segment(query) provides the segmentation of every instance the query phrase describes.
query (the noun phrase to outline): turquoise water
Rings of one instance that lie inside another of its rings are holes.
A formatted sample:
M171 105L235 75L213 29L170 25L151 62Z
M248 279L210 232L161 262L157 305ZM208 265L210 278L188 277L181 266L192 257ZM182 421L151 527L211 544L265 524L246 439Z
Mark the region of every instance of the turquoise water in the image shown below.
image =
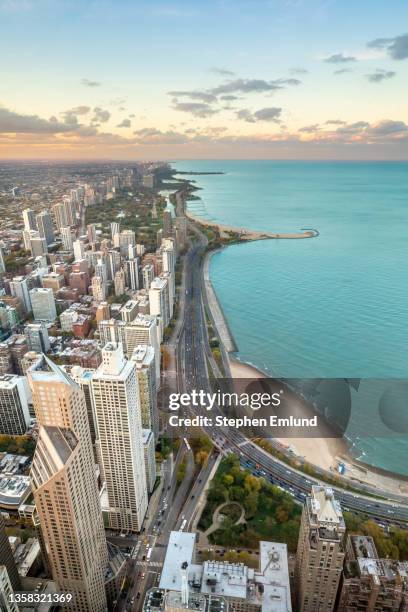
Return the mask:
M177 170L224 171L224 175L205 175L192 177L202 189L199 193L202 201L189 203L190 211L219 222L252 229L291 232L304 228L317 228L320 237L303 240L273 240L233 246L214 254L211 265L211 278L239 349L238 356L273 375L289 377L347 377L408 378L408 163L379 163L240 161L189 161L176 163ZM408 474L408 439L374 438L377 408L365 409L354 416L347 432L354 456L384 468Z

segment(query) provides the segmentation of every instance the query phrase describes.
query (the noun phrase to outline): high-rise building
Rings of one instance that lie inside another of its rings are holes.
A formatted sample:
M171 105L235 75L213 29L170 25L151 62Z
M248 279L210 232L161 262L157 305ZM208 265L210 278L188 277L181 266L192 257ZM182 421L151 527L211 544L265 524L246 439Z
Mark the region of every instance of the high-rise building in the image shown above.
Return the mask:
M52 290L54 294L58 292L61 288L65 286L65 279L63 275L53 271L43 275L41 279L42 285L44 288Z
M150 314L153 315L158 316L160 321L161 337L162 339L164 329L167 327L170 321L170 301L168 279L156 277L152 282L150 286L149 292Z
M74 258L77 262L77 260L82 260L84 256L84 244L82 240L78 239L73 242L73 246Z
M105 300L107 296L107 288L106 283L102 279L102 278L98 276L94 276L92 279L92 294L95 300L99 302Z
M122 321L116 320L112 318L108 320L101 320L98 324L98 329L101 347L105 346L108 343L121 343L125 354L127 354L125 331L126 324Z
M341 612L351 612L362 610L371 612L378 611L392 611L399 612L408 608L408 585L407 562L399 562L389 558L383 559L379 558L373 538L365 535L350 535L347 539L346 552L340 597L336 611Z
M54 229L51 214L47 211L43 211L36 216L36 222L38 230L40 236L46 240L46 244L48 245L53 243L55 239L54 233Z
M155 185L155 175L153 174L147 174L143 176L142 181L143 186L149 189L153 189Z
M10 350L13 368L13 372L17 374L22 375L23 374L22 365L21 363L24 356L29 349L29 347L26 336L18 334L14 334L7 340ZM24 330L27 334L27 325Z
M53 206L52 209L53 214L56 228L60 231L62 227L66 227L68 225L68 221L64 204L62 203L58 203Z
M96 263L94 272L96 276L100 277L103 282L106 283L107 281L107 267L105 261L101 258L102 259L98 259L97 263Z
M91 440L84 393L73 380L51 361L45 357L45 370L29 370L28 375L37 421L40 427L37 444L31 470L32 486L43 538L53 578L59 591L73 593L73 603L67 608L80 612L104 612L107 608L104 584L104 577L108 556L95 472Z
M66 227L61 227L60 230L61 238L64 251L72 251L73 249L73 238L71 230L72 229L68 226L64 226Z
M41 321L42 322L37 322L26 325L24 330L25 334L27 340L28 350L35 351L41 353L47 353L50 349L50 344L48 332L47 327L45 323Z
M157 440L159 429L159 418L157 404L157 377L156 373L154 347L147 345L138 345L134 350L131 359L136 364L136 368L138 379L142 424L143 428L148 429L153 431L156 440Z
M136 258L125 261L126 285L133 291L137 291L140 287L139 274L139 260L140 259Z
M110 317L110 307L108 302L101 302L98 306L96 310L96 319L97 323L104 320L108 320Z
M5 566L12 588L17 591L21 589L21 584L20 579L13 555L13 553L9 542L8 537L5 531L5 527L4 518L0 512L0 565Z
M22 276L14 277L12 281L10 281L10 287L11 295L16 297L19 299L25 313L31 312L31 304L28 285L27 278Z
M69 274L69 286L73 289L77 289L81 295L85 295L88 293L88 289L90 281L88 272L82 271L76 272L74 271Z
M132 230L125 230L115 235L114 240L114 246L120 248L120 252L123 257L127 257L129 250L129 245L136 245L135 232Z
M142 429L143 442L144 456L145 468L146 476L147 488L149 495L153 491L157 475L156 471L155 450L155 437L153 433L150 429Z
M3 612L19 612L19 609L16 603L15 604L12 597L14 590L11 584L6 566L2 564L0 559L0 610Z
M40 287L42 288L34 288L30 290L30 300L31 302L33 315L35 320L54 321L57 315L53 290L49 288Z
M0 342L0 375L8 374L12 372L12 362L10 346L7 342Z
M120 311L121 317L123 321L127 323L133 321L136 317L138 313L138 304L139 304L137 300L128 300L122 307Z
M26 386L26 380L24 377L11 374L5 374L0 377L0 433L13 436L24 435L29 427L30 423L30 418L28 404L28 390Z
M318 610L329 612L334 609L338 589L344 561L344 547L345 525L340 505L334 497L333 490L328 487L317 485L312 487L311 495L306 499L302 515L296 560L296 571L297 609L301 612L314 612Z
M33 230L37 230L37 227L35 215L34 211L31 209L24 209L23 212L24 229L27 231Z
M109 509L109 522L112 529L140 532L147 508L147 492L138 383L135 362L125 360L121 344L108 343L102 350L102 364L94 374L91 383L97 426L97 432L102 464L101 470L105 478Z
M112 240L114 240L114 236L120 232L120 224L117 222L112 222L111 225L111 236Z
M120 296L124 294L126 289L125 282L125 273L123 269L120 269L122 270L118 270L115 274L114 281L114 288L115 294L116 296Z
M160 350L158 322L156 316L144 315L139 313L133 321L124 325L124 351L129 359L138 345L149 345L153 347L155 356L155 364L157 385L159 388L160 374Z
M116 272L120 269L121 265L121 257L120 252L114 250L110 250L107 255L107 261L108 279L113 280Z
M6 268L5 263L3 250L0 246L0 275L5 273L6 272Z
M32 231L24 231L23 234L25 249L31 252L31 255L35 258L46 254L48 251L46 240L45 238L41 237L39 232L31 230Z
M155 276L154 266L151 264L147 264L143 266L142 271L143 284L143 288L148 291L153 280L154 280Z
M87 235L89 243L91 244L95 243L97 239L96 228L95 224L90 224L88 225L87 226Z

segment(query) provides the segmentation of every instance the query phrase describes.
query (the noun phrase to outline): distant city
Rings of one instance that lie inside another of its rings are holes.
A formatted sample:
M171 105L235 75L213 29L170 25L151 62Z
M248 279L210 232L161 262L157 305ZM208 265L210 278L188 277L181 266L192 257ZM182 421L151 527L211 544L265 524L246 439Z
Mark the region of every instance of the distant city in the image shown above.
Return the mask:
M0 165L0 575L0 611L39 610L179 612L223 612L408 611L408 503L402 495L300 461L282 441L253 439L229 427L169 431L167 399L170 393L214 390L221 379L233 385L228 349L223 341L222 314L205 273L211 253L230 244L271 237L199 221L188 212L188 201L196 198L197 185L188 175L163 162L113 163L9 163ZM196 406L185 406L184 415L195 416Z

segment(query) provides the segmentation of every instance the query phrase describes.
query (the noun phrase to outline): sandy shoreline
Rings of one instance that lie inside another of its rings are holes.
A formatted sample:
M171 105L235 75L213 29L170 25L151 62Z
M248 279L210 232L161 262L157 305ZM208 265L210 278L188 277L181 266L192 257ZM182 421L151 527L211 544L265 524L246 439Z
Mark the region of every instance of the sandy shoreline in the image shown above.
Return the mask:
M374 486L381 490L404 495L408 495L408 484L405 479L377 472L368 465L357 462L350 454L347 442L344 438L327 437L319 438L294 437L281 439L276 438L284 448L290 450L296 455L303 458L309 463L338 474L337 469L340 461L346 465L346 477L358 486L359 482ZM268 378L268 375L261 370L250 364L241 361L228 354L231 377L238 380ZM300 402L296 404L296 416L310 416L305 405ZM235 391L239 392L239 382Z
M347 444L343 438L286 438L278 441L286 448L291 448L296 455L304 457L309 462L327 470L335 469L340 459L348 455L348 449ZM268 378L265 373L250 364L242 362L230 356L229 359L232 378L238 379L253 378L251 379Z

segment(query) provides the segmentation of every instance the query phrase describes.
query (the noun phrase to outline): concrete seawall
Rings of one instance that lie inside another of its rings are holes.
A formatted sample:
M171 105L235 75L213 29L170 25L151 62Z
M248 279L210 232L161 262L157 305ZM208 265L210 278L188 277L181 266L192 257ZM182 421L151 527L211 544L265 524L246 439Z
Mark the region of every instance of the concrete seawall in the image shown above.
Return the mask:
M225 317L211 282L209 269L211 257L217 251L214 251L206 254L203 266L203 279L206 296L210 312L221 341L227 353L235 352L238 350L227 321Z

